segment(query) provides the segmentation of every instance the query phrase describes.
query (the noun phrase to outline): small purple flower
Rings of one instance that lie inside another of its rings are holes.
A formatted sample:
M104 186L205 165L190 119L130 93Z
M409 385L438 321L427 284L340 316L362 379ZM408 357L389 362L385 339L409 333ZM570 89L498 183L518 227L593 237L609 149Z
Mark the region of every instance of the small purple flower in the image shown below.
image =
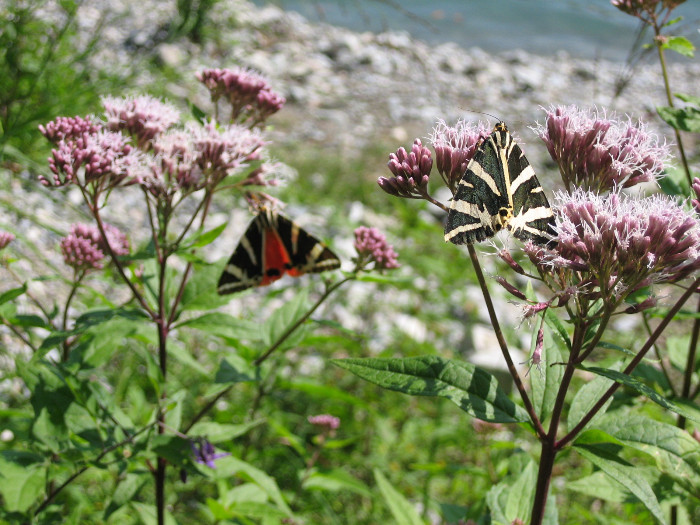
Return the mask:
M618 188L627 188L643 182L654 182L663 173L664 163L670 155L669 146L660 143L658 137L648 132L643 122L620 121L601 115L596 111L581 110L574 106L560 106L547 109L546 122L534 129L546 144L551 157L557 163L566 188L579 187L594 191L612 191Z
M87 224L77 223L72 225L70 234L61 240L60 244L65 263L77 270L101 269L103 266L102 262L108 250L98 228ZM129 243L124 234L117 228L108 224L104 224L105 233L110 246L115 255L127 255L129 251Z
M394 269L399 267L398 259L398 254L394 251L393 247L387 243L386 237L375 228L364 227L358 227L355 231L355 248L358 253L360 261L364 263L375 262L375 267L379 269Z
M15 237L12 233L0 231L0 250L4 249L11 242L15 239Z
M216 467L215 460L231 455L228 453L216 453L214 445L204 438L200 437L190 441L191 447L195 462L205 465L213 469Z
M325 429L328 431L334 431L338 429L340 424L340 419L336 417L330 415L324 414L320 414L322 415L310 416L307 418L310 423Z
M410 153L402 147L390 155L390 159L387 165L394 176L393 178L379 177L378 184L383 190L392 195L409 198L422 198L427 196L427 187L433 162L430 150L422 145L420 139L416 138Z
M140 149L148 150L150 141L157 135L165 131L179 121L180 113L175 107L156 98L146 95L132 97L103 97L102 102L107 120L106 127L111 131L124 131L132 136Z
M99 124L93 121L91 116L83 117L76 116L74 117L58 117L44 126L40 124L39 130L48 140L55 144L63 140L71 140L80 138L85 134L92 135L98 132L102 128Z
M469 163L483 140L490 135L488 129L481 121L477 125L460 119L454 127L448 126L444 120L439 120L431 135L431 142L435 152L435 160L437 169L451 192L455 193L457 185L463 176Z

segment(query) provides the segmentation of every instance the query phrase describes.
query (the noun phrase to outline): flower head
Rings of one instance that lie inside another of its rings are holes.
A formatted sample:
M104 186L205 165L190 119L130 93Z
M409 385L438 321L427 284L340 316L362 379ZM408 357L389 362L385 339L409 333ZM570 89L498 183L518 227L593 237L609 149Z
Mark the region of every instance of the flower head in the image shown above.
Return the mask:
M137 145L142 149L147 150L150 142L155 136L163 132L179 121L180 113L175 107L156 98L146 95L132 97L103 97L102 102L107 120L106 127L112 131L125 131L133 137Z
M285 101L284 97L273 91L265 78L251 69L236 67L229 69L205 69L197 74L197 79L205 85L210 92L211 99L215 102L222 98L228 101L232 105L231 121L242 123L252 117L252 125L258 124L283 107Z
M587 284L598 289L603 296L621 298L636 290L653 282L675 282L700 269L700 222L669 197L658 195L639 200L614 193L604 197L578 188L571 194L560 192L555 196L559 203L556 211L558 244L555 250L537 255L540 261L548 260L553 268L568 268L582 273Z
M63 140L71 140L80 138L85 134L92 135L97 133L102 128L99 124L93 121L92 116L82 117L76 116L74 117L58 117L44 126L40 124L39 131L52 143L57 144Z
M4 249L9 243L15 239L14 235L8 232L0 232L0 250Z
M454 195L457 185L463 176L469 163L481 143L490 134L487 128L481 121L476 125L460 119L455 126L451 127L446 124L444 120L439 120L431 135L431 142L435 151L436 166L446 184Z
M65 263L77 270L99 269L103 267L102 261L108 251L104 240L97 227L80 223L72 224L70 234L61 240L60 244ZM108 224L103 224L108 243L115 255L127 255L129 251L129 243L124 234L117 228Z
M375 228L360 227L355 230L355 249L357 250L360 262L364 264L374 261L376 269L391 269L398 268L399 264L397 260L398 254L394 251L392 246L387 243L386 237Z
M697 213L700 214L700 178L695 177L693 181L692 188L695 194L696 198L691 201L692 204Z
M329 431L333 431L339 428L340 423L340 419L334 416L329 415L325 414L320 414L322 415L310 416L307 418L310 423L325 429Z
M139 154L130 145L127 137L115 132L101 130L93 134L85 133L79 137L59 141L56 148L52 150L52 155L49 159L49 166L54 175L51 181L40 174L39 181L46 186L60 186L71 183L77 183L81 185L104 180L112 187L124 183L130 183L128 178L132 171L140 162Z
M190 441L191 447L195 462L206 465L212 469L216 467L214 461L223 457L231 455L228 453L216 453L214 445L205 438L200 437Z
M246 166L248 162L259 159L261 154L260 150L265 143L260 133L238 125L218 127L213 121L203 125L196 123L188 123L185 129L174 129L157 136L153 142L154 160L139 177L139 181L154 195L178 191L191 192L206 186L214 186L224 178Z
M551 157L557 164L565 184L570 189L572 185L595 191L608 191L623 187L627 188L643 182L655 181L663 173L664 165L670 154L669 147L659 142L658 137L648 132L643 122L622 121L600 115L597 111L581 110L574 106L559 106L546 110L547 116L544 124L538 126L535 130L546 144Z
M430 150L422 145L420 139L416 138L410 153L402 147L390 155L390 159L387 165L394 176L393 178L380 177L377 182L383 190L392 195L411 198L420 198L427 195L427 187L433 162Z

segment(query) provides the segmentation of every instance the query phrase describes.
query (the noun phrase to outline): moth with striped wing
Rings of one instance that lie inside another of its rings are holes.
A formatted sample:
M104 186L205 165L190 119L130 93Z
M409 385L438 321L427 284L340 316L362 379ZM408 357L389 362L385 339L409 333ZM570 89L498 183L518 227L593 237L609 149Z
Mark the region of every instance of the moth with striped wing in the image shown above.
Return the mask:
M256 286L266 286L281 278L285 273L294 276L336 269L340 267L340 260L326 245L286 217L266 207L261 207L259 214L253 219L225 267L218 283L217 290L220 295L238 292Z
M555 235L553 213L531 166L503 122L498 122L490 136L483 141L468 165L457 187L448 215L445 230L445 240L457 244L465 244L483 241L505 228L522 241L531 240L538 245L553 244Z

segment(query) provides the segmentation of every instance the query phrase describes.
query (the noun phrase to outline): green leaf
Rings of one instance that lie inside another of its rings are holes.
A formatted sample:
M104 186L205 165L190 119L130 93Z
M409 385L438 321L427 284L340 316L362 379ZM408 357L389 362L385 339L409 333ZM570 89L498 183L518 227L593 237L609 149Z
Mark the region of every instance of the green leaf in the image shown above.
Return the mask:
M222 360L215 377L215 383L220 384L232 384L242 382L255 381L257 377L256 371L249 363L239 356L232 354Z
M181 245L184 250L190 250L194 248L200 248L209 244L216 240L226 228L227 224L224 223L216 227L203 233L199 230L184 240Z
M468 363L453 361L437 356L422 356L407 358L377 358L332 360L333 363L352 372L362 378L385 388L412 395L445 397L471 415L490 422L525 422L530 419L524 409L513 403L499 387L496 379L491 374Z
M508 521L505 514L505 509L506 503L509 493L509 487L504 480L502 482L492 486L486 495L486 502L491 513L492 525L509 525L513 522Z
M628 501L632 496L630 492L617 482L613 480L600 470L588 476L574 481L567 481L566 486L567 490L571 490L596 498L615 503L620 503Z
M519 518L523 523L527 522L531 513L534 497L537 479L537 469L534 461L529 461L527 465L520 475L512 485L509 490L505 508L505 515L508 523L512 523L515 519Z
M648 454L653 457L658 456L659 449L676 456L698 474L700 474L700 444L687 432L674 426L644 416L633 414L625 414L617 411L607 415L598 422L597 427L626 445L631 446Z
M46 470L37 463L41 458L27 453L18 453L11 451L1 451L0 456L0 493L3 497L4 511L25 513L44 492L44 484L46 476Z
M157 514L155 505L150 505L137 502L132 502L131 505L140 519L143 525L152 525L157 523ZM164 518L165 525L178 525L177 522L170 512L166 508Z
M23 284L22 286L15 288L11 289L0 294L0 305L12 300L26 293L27 285Z
M674 93L675 97L696 107L700 109L700 96L696 96L687 94L679 93Z
M180 467L190 464L192 459L192 448L189 440L179 436L163 434L154 436L151 440L151 450L159 456L165 458L173 465Z
M411 503L392 486L380 470L375 468L374 474L377 485L392 514L397 525L424 525L423 521L414 507Z
M182 310L196 311L197 310L209 310L226 304L231 301L232 295L221 296L217 292L217 284L223 267L224 261L219 264L202 264L194 263L192 272L185 286L179 308Z
M238 318L222 312L210 312L189 320L179 323L177 327L185 327L194 328L203 331L212 335L233 339L241 339L251 341L259 341L262 337L261 324Z
M697 412L675 403L662 396L645 384L640 381L621 372L613 370L594 367L581 367L581 368L602 376L607 377L636 391L663 407L694 421L700 422L700 418Z
M275 480L264 472L251 465L232 456L227 456L217 460L216 477L227 478L236 474L256 484L277 506L281 510L290 518L294 518L293 514L285 500Z
M691 58L694 56L694 45L686 38L682 36L668 36L666 41L662 45L662 49L669 49L678 53L684 56Z
M188 435L193 436L201 436L206 437L213 444L224 442L229 442L240 436L245 434L254 428L264 423L266 419L260 419L244 424L227 424L212 422L198 422L188 431Z
M188 369L197 373L204 377L208 377L210 372L195 359L190 352L190 348L176 341L168 343L168 354L171 356Z
M549 416L554 405L564 371L564 367L557 363L561 363L563 359L556 342L563 346L564 342L560 338L554 339L551 330L545 325L544 332L544 341L542 353L542 361L539 367L534 366L529 370L532 390L532 401L541 421L545 421ZM537 331L533 331L531 347L534 353L537 336Z
M557 316L551 308L548 308L545 315L545 322L552 330L555 335L566 345L567 349L571 350L571 341L568 333L565 327Z
M334 469L327 471L315 471L311 473L302 485L305 490L317 490L333 492L348 491L369 498L373 494L366 484L350 475L348 472L342 469Z
M149 479L147 476L128 473L119 483L111 498L111 500L103 515L103 519L107 520L111 514L130 502L146 483Z
M593 380L589 381L580 388L576 394L571 404L568 415L567 423L567 427L570 432L576 426L598 401L604 393L615 381L603 376L596 376ZM598 412L597 412L584 428L589 428L604 415L612 400L612 396ZM618 370L622 367L622 361L612 365L611 369Z
M308 299L308 289L300 289L294 297L294 298L273 312L262 327L263 341L264 346L268 348L275 343L293 326L307 313L310 307ZM291 338L293 334L289 334L284 344L285 347L292 346L299 343L298 337Z
M575 443L574 448L579 454L602 470L609 477L619 483L637 497L662 524L666 524L665 518L662 512L655 494L648 482L636 468L612 453L607 446L593 445L580 445Z
M657 112L661 118L675 129L688 132L700 133L700 110L696 107L689 107L681 108L658 106Z

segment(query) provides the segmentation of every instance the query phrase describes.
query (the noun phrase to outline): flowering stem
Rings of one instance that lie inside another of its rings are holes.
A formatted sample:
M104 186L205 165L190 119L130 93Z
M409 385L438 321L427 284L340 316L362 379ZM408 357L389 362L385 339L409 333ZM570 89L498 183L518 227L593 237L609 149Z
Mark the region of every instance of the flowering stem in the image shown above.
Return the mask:
M663 42L661 36L661 29L658 24L654 24L653 26L655 34L655 41L659 57L664 83L668 103L670 107L674 107L673 98L671 91L663 47L662 48ZM692 176L684 150L682 139L679 130L674 127L675 136L681 160L689 187L692 187Z
M665 316L649 338L629 364L622 372L628 376L642 360L648 351L655 343L658 338L681 308L692 295L697 292L700 285L700 277L693 283L678 300ZM596 403L574 428L560 440L556 444L556 448L560 449L574 439L585 426L605 404L620 386L620 383L615 382L601 397Z
M490 296L483 273L481 270L477 255L472 243L467 244L470 257L479 283L483 294L490 320L509 371L511 375L523 401L524 406L530 417L534 429L539 439L546 439L546 433L536 413L510 355L507 345L499 324Z

